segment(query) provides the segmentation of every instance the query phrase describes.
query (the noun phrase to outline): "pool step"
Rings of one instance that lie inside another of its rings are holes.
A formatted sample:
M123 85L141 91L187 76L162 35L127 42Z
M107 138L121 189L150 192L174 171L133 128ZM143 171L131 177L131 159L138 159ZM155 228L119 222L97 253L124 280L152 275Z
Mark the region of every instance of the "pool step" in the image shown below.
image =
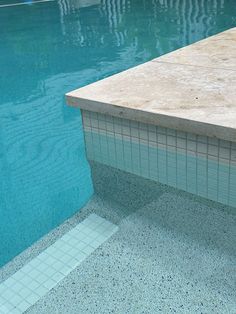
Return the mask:
M33 259L9 278L0 284L0 314L17 314L22 313L44 296L73 270L102 244L114 234L118 230L117 226L102 218L95 214L91 215L59 239L35 258Z

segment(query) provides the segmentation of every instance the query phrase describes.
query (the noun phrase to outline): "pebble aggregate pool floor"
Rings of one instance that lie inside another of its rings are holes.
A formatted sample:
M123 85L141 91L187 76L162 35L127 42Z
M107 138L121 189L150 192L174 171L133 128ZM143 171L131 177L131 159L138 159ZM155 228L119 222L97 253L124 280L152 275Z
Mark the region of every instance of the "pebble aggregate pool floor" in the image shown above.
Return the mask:
M96 164L92 164L95 194L89 203L76 215L20 255L0 270L0 281L4 280L44 249L90 214L94 213L117 225L119 229L113 236L98 248L74 270L26 312L32 314L62 314L66 313L77 314L96 313L100 314L111 313L125 314L158 313L236 313L236 210L212 202L197 198L189 194L182 192Z

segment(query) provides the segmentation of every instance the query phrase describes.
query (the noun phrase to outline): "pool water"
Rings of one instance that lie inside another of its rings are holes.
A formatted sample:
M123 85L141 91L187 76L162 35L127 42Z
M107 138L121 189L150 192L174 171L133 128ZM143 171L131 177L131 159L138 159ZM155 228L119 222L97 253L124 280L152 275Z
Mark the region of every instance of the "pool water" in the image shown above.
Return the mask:
M22 264L30 270L29 265L51 244L50 249L70 233L89 217L91 213L100 216L118 226L118 230L111 238L107 240L64 278L51 290L24 313L31 314L39 314L64 313L76 314L80 313L92 314L97 313L108 314L142 314L172 313L185 314L234 314L236 307L236 230L235 226L236 220L235 209L202 199L194 195L171 188L129 173L91 161L92 175L95 193L88 203L79 212L62 224L54 231L49 233L0 270L0 278L10 278L21 278L16 270L23 271ZM51 263L46 255L40 266L36 264L36 271L42 269L45 262ZM62 246L54 253L59 259ZM25 281L25 275L20 283L24 285ZM27 275L35 276L32 270ZM47 269L44 274L50 274ZM76 235L71 238L72 243ZM106 188L109 181L109 189ZM28 264L29 256L31 260Z
M0 169L0 267L50 230L72 215L85 205L93 193L93 187L89 165L86 159L80 110L67 107L64 98L66 92L149 60L153 58L224 30L236 25L236 11L235 0L226 0L204 1L198 0L178 1L168 0L164 1L112 0L64 0L18 5L21 1L0 0Z

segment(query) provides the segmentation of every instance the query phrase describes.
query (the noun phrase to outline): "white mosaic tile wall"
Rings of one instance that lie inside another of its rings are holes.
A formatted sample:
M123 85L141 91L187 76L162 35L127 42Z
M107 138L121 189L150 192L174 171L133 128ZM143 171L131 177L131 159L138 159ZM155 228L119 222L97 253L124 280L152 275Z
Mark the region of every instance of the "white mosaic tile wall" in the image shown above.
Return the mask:
M82 110L85 135L87 155L88 159L96 161L143 177L148 178L221 203L236 207L236 143L178 131L153 125L145 124L129 120L91 112Z

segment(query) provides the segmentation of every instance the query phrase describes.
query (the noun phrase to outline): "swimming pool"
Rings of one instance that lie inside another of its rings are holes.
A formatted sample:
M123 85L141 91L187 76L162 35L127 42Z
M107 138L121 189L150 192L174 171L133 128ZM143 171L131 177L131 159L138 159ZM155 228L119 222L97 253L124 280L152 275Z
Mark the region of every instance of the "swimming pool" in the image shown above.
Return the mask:
M1 88L0 101L0 136L1 140L0 151L0 167L1 171L0 192L0 215L1 219L0 232L0 267L43 235L79 210L86 203L93 193L93 187L89 165L86 159L80 112L76 109L65 106L64 94L71 90L144 62L163 54L234 26L236 22L236 10L233 0L227 1L219 0L208 2L195 0L189 1L110 1L55 1L16 5L22 2L0 0L0 26L1 30L0 41L0 84Z

